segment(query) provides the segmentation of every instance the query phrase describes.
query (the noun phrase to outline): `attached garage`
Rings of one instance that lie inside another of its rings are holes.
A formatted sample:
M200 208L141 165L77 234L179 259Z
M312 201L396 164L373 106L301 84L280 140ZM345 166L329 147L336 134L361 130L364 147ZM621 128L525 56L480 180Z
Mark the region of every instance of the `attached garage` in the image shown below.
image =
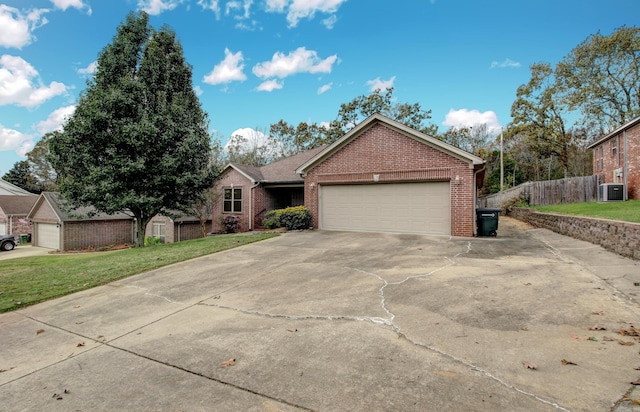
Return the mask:
M340 230L427 234L438 235L451 235L451 229L450 182L421 182L417 183L389 183L350 185L319 185L319 228L327 230Z
M339 139L315 155L295 170L304 178L304 202L311 212L315 228L327 230L343 230L409 233L456 236L473 236L475 227L475 208L477 192L482 183L484 170L484 161L480 158L435 138L379 114L374 114L360 123Z
M61 238L60 233L60 229L59 225L55 224L41 223L35 223L35 239L37 239L37 246L50 249L61 250L60 243Z

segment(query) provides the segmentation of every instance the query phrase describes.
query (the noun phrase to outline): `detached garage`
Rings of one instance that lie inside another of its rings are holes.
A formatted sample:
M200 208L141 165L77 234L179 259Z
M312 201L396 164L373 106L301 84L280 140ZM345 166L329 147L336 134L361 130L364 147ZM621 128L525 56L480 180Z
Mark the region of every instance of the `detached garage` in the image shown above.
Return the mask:
M314 227L326 230L348 230L462 236L474 236L475 203L478 185L483 181L484 161L478 157L381 115L377 114L366 119L344 136L314 156L295 171L304 177L304 199L314 218Z
M95 210L88 208L77 208L70 211L61 201L59 193L43 192L37 200L28 215L28 219L33 223L32 245L57 250L77 250L89 248L97 248L112 245L133 243L133 238L135 226L133 217L123 213L109 215L101 213L94 214Z

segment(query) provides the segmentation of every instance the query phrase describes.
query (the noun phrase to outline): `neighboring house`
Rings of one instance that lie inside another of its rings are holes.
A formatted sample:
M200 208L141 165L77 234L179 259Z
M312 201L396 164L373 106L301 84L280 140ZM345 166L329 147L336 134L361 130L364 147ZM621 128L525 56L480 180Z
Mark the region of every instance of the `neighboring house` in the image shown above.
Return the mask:
M34 194L27 191L4 180L0 179L0 195L6 195L33 196Z
M39 196L31 194L29 195L0 195L0 235L10 234L19 235L28 235L32 233L32 227L27 217L28 214L38 197Z
M103 247L118 244L130 244L134 242L135 223L133 217L123 213L111 215L99 213L91 217L92 208L77 208L69 211L62 201L58 193L48 192L42 192L28 214L28 219L33 223L32 245L47 248L59 250L73 250Z
M146 227L145 237L156 237L161 239L162 243L168 243L177 242L185 240L195 239L204 237L201 224L198 218L194 216L182 216L174 219L160 214L153 217ZM207 232L212 231L211 220L206 221Z
M596 174L604 175L604 183L621 183L626 185L627 190L625 199L633 199L640 200L640 117L637 117L601 138L589 146L593 153L593 173Z
M241 218L241 230L251 230L267 210L281 207L273 196L278 188L296 188L297 197L284 206L303 204L311 210L314 228L328 230L344 230L464 236L474 236L476 195L483 179L484 161L478 157L381 115L375 114L366 119L333 144L283 160L261 168L229 165L215 188L223 193L222 203L214 214L214 222L218 216L234 215ZM265 179L264 169L274 165L279 169L285 165L295 167L289 180ZM299 192L300 185L305 189L301 200Z

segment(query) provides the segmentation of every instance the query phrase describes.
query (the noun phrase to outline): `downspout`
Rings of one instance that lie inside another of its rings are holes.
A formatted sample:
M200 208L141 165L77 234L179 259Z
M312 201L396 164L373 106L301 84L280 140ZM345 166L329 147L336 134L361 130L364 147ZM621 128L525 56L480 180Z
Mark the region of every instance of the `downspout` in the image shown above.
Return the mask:
M257 187L260 183L255 181L254 180L254 185L250 187L249 196L249 231L253 231L253 223L254 219L253 212L253 189Z
M623 198L625 201L628 200L628 160L627 162L628 157L627 152L628 149L627 144L627 133L626 128L623 132L623 139L624 145L623 143L624 149L623 165L624 181L624 188L623 194L624 194Z
M478 173L483 172L486 168L487 167L482 167L482 169L480 169L474 172L474 179L473 183L474 187L474 200L473 221L473 232L477 237L477 214L478 198L478 194L477 177Z

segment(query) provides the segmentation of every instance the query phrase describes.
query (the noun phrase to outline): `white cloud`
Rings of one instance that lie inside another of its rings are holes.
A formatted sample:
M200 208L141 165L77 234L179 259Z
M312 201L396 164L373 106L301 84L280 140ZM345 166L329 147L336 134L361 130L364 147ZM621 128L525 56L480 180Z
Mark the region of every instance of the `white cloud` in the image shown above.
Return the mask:
M63 10L63 11L70 7L75 8L79 10L87 9L87 14L92 15L92 10L88 4L84 4L83 0L51 0L54 5L58 8Z
M216 65L210 73L204 77L204 82L208 84L214 85L232 82L233 81L245 81L247 78L243 71L244 70L244 66L243 62L244 60L242 52L232 53L229 49L225 49L225 57L223 61Z
M494 68L517 68L521 67L521 64L512 60L508 58L501 62L496 61L492 61L491 66L492 70Z
M333 84L334 83L329 83L322 86L318 89L317 94L320 95L328 91L332 88Z
M328 19L323 20L323 24L328 28L332 28L337 20L334 15L342 4L348 0L266 0L266 12L287 13L287 21L289 27L296 27L299 21L303 19L313 19L317 13L331 14Z
M463 109L458 110L450 109L445 118L443 125L456 128L471 127L482 124L486 124L489 133L498 133L502 127L498 121L496 113L492 111L481 112L474 109L473 110Z
M90 74L94 74L96 72L97 68L97 61L94 61L87 66L88 67L78 69L76 73L86 75Z
M203 95L204 93L204 92L200 86L195 86L194 88L194 92L198 97Z
M185 0L138 0L138 7L150 15L158 15L166 11L170 11L176 8L180 4Z
M269 140L269 136L258 130L250 128L241 128L234 131L223 148L228 151L231 146L237 146L240 148L240 152L250 152L255 151L260 148L262 148L272 155L276 154L278 148L273 146Z
M34 148L33 136L26 134L24 134L16 130L6 128L0 123L0 151L16 151L19 155L24 157L27 153Z
M253 67L253 73L260 78L278 77L283 78L299 73L330 73L333 65L337 60L337 55L333 55L323 60L319 58L317 52L301 47L286 55L280 52L276 52L273 56L271 61L260 63Z
M231 1L227 2L225 9L225 15L228 16L233 12L238 11L243 11L243 13L234 16L235 19L242 20L250 18L250 13L251 5L253 4L253 0L244 0L244 4L239 1Z
M10 48L21 48L31 43L35 38L32 33L36 29L48 23L48 21L43 15L50 10L44 9L40 9L32 10L26 14L15 8L0 4L0 46Z
M371 92L373 92L377 90L379 90L383 92L393 87L395 82L396 76L394 76L387 80L381 80L380 77L375 78L377 79L367 81L367 85L369 86Z
M278 81L278 80L273 79L271 80L267 80L260 84L257 88L258 91L263 91L270 92L274 90L278 90L283 88L284 87L283 83Z
M8 55L4 55L0 57L0 105L14 104L20 106L31 108L38 106L47 100L53 97L67 93L67 86L62 83L53 81L47 86L42 83L36 70L30 64L20 57Z
M204 10L210 10L214 12L216 16L217 19L220 19L221 9L220 10L219 0L198 0L197 4L201 6Z
M41 121L37 124L36 128L39 134L42 135L46 134L46 133L58 130L62 130L62 127L67 120L75 111L76 105L71 105L56 109L48 116L46 120Z
M332 16L322 20L322 24L328 29L330 30L334 28L336 23L337 23L337 17L336 15L332 15Z

